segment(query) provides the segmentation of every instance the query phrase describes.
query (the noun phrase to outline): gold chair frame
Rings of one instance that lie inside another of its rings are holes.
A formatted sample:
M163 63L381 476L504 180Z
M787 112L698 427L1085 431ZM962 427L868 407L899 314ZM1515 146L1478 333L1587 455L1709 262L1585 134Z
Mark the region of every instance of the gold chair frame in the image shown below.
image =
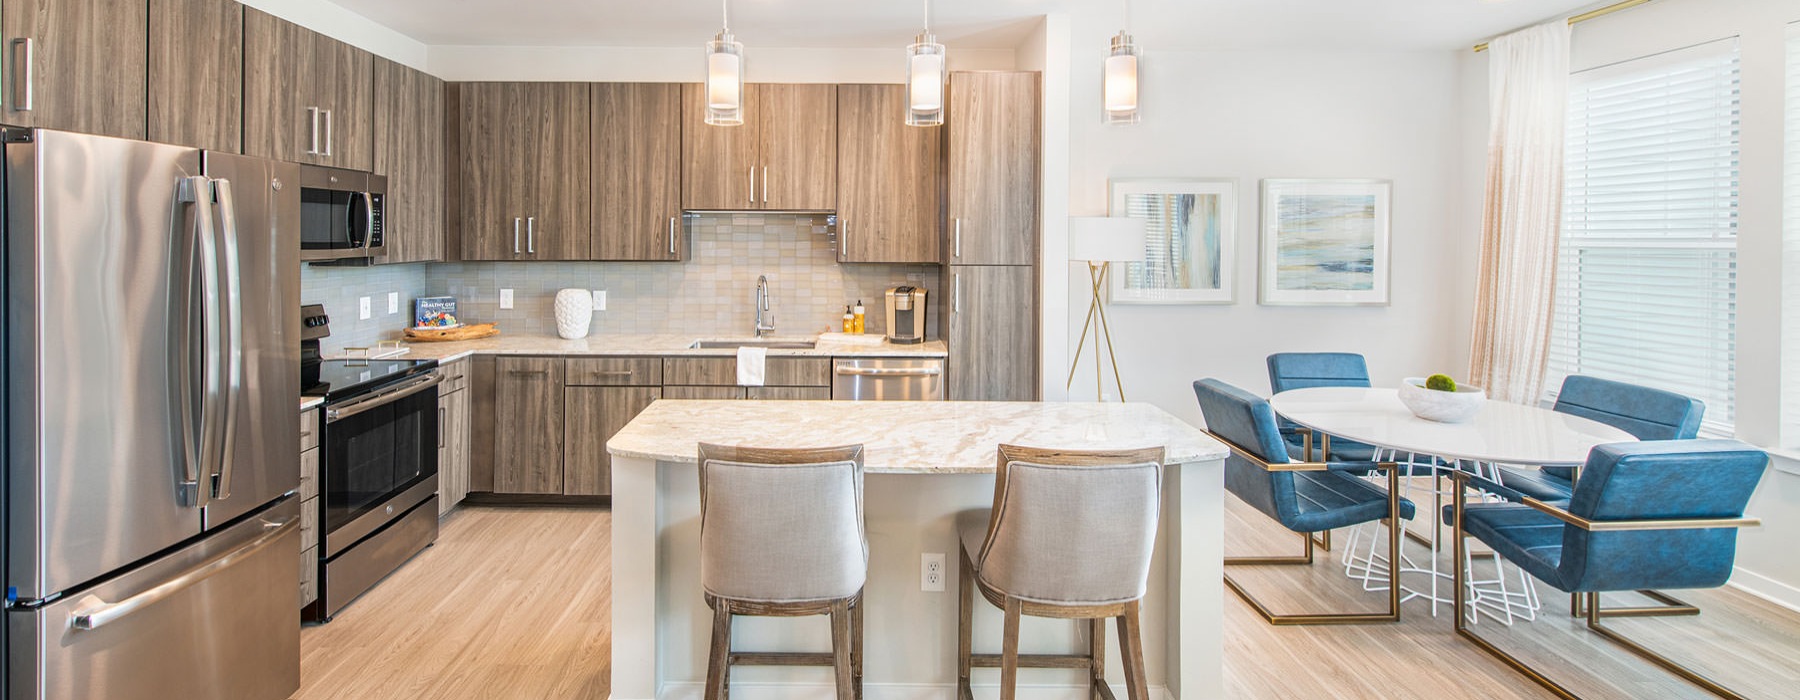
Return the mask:
M1746 700L1744 696L1695 671L1644 646L1601 624L1601 620L1608 617L1646 616L1632 608L1601 609L1598 592L1570 594L1586 600L1584 614L1588 628L1642 658L1722 698ZM1623 521L1593 521L1574 515L1567 510L1527 497L1521 503L1565 523L1592 532L1709 529L1758 527L1762 521L1751 517L1707 519L1679 519ZM1454 625L1457 634L1564 700L1581 700L1579 696L1534 668L1477 635L1467 625L1464 611L1466 591L1464 566L1456 566L1453 585ZM1451 475L1458 485L1458 497L1453 500L1453 539L1456 561L1463 561L1467 546L1464 519L1466 495L1472 475L1456 471ZM1659 612L1649 614L1670 614L1654 608Z
M1277 614L1250 593L1227 573L1223 582L1271 625L1330 625L1392 623L1400 621L1400 566L1390 565L1388 569L1388 608L1384 613L1339 613ZM1387 474L1388 517L1382 521L1388 525L1388 556L1390 562L1397 562L1401 544L1398 471L1397 462L1375 462L1376 469ZM1267 472L1297 472L1330 471L1326 462L1303 462L1271 463L1232 441L1208 430L1207 434L1224 444L1234 453ZM1224 566L1283 565L1311 566L1314 562L1315 539L1311 533L1300 533L1304 543L1303 555L1293 556L1225 557ZM1306 435L1306 455L1311 457L1311 441L1309 431Z

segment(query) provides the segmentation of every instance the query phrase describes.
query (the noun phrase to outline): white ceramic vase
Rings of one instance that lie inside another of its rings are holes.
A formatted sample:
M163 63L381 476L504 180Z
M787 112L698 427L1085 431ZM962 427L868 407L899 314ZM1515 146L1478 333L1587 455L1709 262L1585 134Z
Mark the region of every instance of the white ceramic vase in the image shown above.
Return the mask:
M563 289L558 292L555 298L554 307L559 336L565 339L574 339L585 338L589 333L594 309L592 294L586 289Z
M1485 391L1477 387L1458 385L1455 392L1439 391L1425 388L1425 378L1409 377L1402 381L1397 392L1400 400L1415 416L1428 420L1445 423L1461 423L1472 419L1479 411L1486 399Z

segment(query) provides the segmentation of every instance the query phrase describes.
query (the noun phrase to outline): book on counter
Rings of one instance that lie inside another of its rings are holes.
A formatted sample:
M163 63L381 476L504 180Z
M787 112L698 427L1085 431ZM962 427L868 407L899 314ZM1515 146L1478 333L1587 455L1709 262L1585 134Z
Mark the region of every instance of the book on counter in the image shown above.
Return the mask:
M415 299L414 327L420 329L443 329L456 328L462 325L457 316L457 302L454 296L439 296L437 297L423 297Z

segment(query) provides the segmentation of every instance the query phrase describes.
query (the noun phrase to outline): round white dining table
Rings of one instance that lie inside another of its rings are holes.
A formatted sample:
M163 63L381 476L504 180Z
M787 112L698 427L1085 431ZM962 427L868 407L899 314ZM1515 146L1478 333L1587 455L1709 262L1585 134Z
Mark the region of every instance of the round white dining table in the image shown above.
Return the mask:
M1397 451L1479 463L1548 466L1580 466L1595 445L1637 440L1626 431L1589 419L1541 408L1488 400L1472 420L1462 423L1440 423L1416 417L1400 402L1395 388L1317 387L1280 392L1269 399L1274 412L1298 425L1338 437Z

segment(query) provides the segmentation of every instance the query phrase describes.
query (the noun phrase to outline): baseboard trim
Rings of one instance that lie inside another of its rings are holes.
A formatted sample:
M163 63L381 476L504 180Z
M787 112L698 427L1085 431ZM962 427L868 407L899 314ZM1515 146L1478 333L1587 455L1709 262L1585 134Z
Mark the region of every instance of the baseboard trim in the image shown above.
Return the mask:
M823 683L734 683L730 686L733 700L835 700L835 685ZM888 684L866 683L864 687L865 700L955 700L957 696L955 684ZM1018 689L1018 700L1089 700L1088 687L1076 685L1021 685ZM670 683L664 685L656 700L700 700L704 694L704 683ZM1149 696L1155 700L1178 700L1163 686L1154 685L1149 688ZM999 687L991 683L977 683L972 686L981 697L993 696ZM1115 683L1115 692L1123 697L1123 683ZM612 700L626 700L613 695Z
M1752 595L1796 612L1800 612L1800 588L1737 566L1728 585Z

